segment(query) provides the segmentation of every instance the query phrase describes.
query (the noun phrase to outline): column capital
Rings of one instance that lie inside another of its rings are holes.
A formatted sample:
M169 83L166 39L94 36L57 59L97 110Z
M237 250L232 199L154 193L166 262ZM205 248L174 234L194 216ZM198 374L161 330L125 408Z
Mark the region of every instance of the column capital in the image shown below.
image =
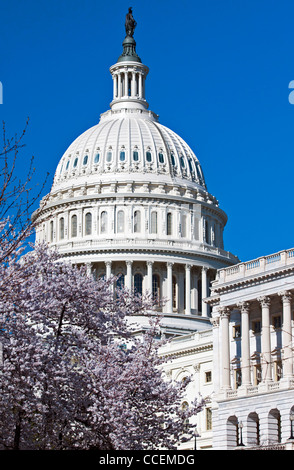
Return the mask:
M218 328L219 326L219 317L214 317L210 319L210 323L211 323L213 328Z
M174 262L167 262L166 265L167 263L167 267L172 268L174 264Z
M147 265L149 266L153 266L154 262L155 261L147 260Z
M105 265L107 266L111 266L112 262L113 261L105 261Z
M185 264L185 269L187 270L191 270L192 266L191 264Z
M262 296L262 297L257 298L258 302L260 303L262 307L269 307L270 305L271 300L270 297L266 296Z
M244 313L249 313L250 307L250 303L247 301L242 301L244 302L239 302L237 305L237 306L243 314Z
M219 310L219 316L222 318L229 318L230 316L230 308L228 307L222 306L224 307L219 307L218 312Z
M285 303L290 303L292 298L292 295L290 291L281 291L277 294L282 298L282 302Z
M131 266L133 262L132 260L126 260L126 264L127 266Z
M209 269L210 268L206 266L202 266L202 272L207 272Z

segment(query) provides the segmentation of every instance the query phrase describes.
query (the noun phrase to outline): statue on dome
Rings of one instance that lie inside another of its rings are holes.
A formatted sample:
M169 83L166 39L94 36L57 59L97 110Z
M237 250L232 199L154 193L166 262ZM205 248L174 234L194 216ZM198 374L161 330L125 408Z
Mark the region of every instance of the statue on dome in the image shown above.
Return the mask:
M137 24L133 17L132 11L132 7L130 7L126 17L125 25L126 35L130 37L133 37L134 31Z

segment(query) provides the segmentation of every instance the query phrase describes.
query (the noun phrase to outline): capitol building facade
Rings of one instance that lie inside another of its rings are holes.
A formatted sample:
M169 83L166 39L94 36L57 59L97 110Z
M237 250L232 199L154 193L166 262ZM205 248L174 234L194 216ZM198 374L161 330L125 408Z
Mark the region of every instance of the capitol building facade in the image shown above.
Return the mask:
M290 435L290 412L294 404L293 396L292 323L291 292L294 288L294 260L291 249L270 262L255 260L253 271L223 247L223 231L228 218L216 199L208 190L200 163L194 152L181 137L161 123L146 101L146 81L149 70L137 54L133 34L127 31L121 56L110 69L113 82L113 96L109 110L101 114L99 123L87 130L71 144L59 161L50 193L42 203L42 211L36 211L36 242L45 241L52 247L56 247L65 259L76 265L86 265L90 276L118 276L117 283L142 294L149 292L159 299L157 311L162 314L161 334L172 339L162 350L162 354L173 357L166 367L166 374L176 381L192 375L185 405L199 394L206 399L206 407L197 417L197 433L195 441L186 443L184 448L193 450L196 440L198 449L237 449L242 443L251 446L285 443ZM138 330L146 329L145 318L137 316ZM266 315L262 301L263 296L270 300L273 312L268 305ZM287 334L281 332L286 320Z

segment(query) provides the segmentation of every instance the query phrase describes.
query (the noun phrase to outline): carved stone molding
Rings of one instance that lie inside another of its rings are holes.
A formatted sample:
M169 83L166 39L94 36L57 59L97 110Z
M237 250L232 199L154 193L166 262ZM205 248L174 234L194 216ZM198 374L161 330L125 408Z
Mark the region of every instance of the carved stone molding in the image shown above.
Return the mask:
M271 300L270 297L266 296L262 296L257 299L259 303L260 303L262 307L269 307L270 305Z

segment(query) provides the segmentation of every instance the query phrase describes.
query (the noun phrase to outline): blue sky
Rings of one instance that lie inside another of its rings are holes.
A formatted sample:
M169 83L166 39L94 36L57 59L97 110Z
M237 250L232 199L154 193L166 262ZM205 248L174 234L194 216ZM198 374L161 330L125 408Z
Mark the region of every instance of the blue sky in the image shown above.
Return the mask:
M294 105L289 102L289 82L294 79L294 0L181 0L134 0L130 4L116 0L103 1L95 0L1 0L0 61L0 80L3 85L3 102L0 106L0 119L5 122L8 134L20 133L28 116L30 123L26 139L26 148L22 151L18 171L23 174L30 156L35 155L36 180L42 182L48 170L50 175L46 190L49 190L58 161L71 142L84 131L98 122L100 114L108 109L112 98L112 81L109 68L121 54L124 35L124 19L129 6L133 6L133 14L138 24L135 34L138 54L150 70L146 85L146 96L151 109L160 116L160 122L179 134L193 149L202 165L208 189L219 201L221 208L229 215L225 233L225 248L235 254L243 261L294 247L293 235Z

